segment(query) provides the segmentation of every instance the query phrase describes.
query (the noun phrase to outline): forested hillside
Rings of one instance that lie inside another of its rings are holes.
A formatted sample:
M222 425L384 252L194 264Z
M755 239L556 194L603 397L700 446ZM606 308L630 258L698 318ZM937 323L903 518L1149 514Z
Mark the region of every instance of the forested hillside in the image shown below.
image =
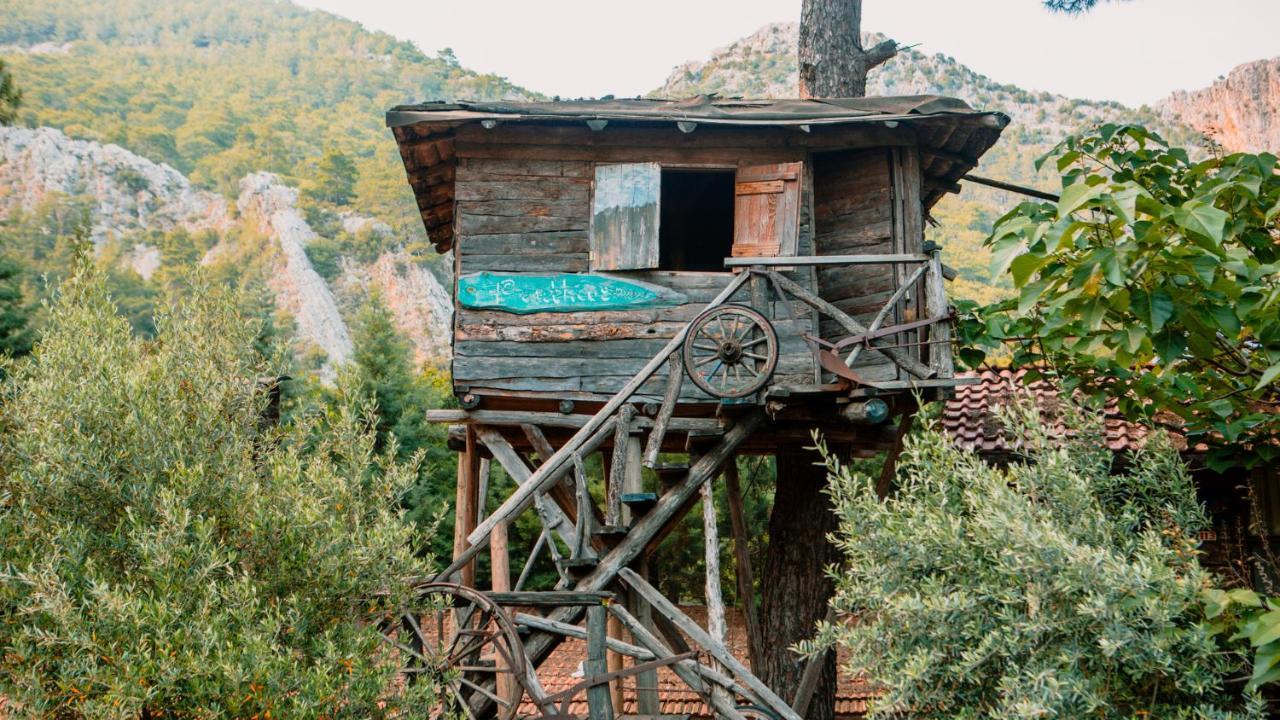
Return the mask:
M407 192L398 156L383 124L382 110L398 103L441 97L512 98L532 95L499 77L466 71L447 51L431 58L412 45L338 17L275 0L191 0L178 3L150 0L0 0L0 50L27 96L19 124L60 128L73 137L117 144L155 162L168 163L198 184L234 197L241 177L258 170L277 173L315 200L349 207L387 222L401 236L421 239L422 229Z

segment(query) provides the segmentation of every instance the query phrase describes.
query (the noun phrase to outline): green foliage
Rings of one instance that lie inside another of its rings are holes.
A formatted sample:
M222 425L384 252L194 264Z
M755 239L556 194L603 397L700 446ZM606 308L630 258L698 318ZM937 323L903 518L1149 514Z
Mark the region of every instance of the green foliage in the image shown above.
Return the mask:
M19 357L30 352L32 345L32 330L29 324L29 309L20 284L22 267L12 260L0 257L0 356Z
M351 368L351 386L374 403L377 419L376 427L378 448L386 447L394 436L402 455L409 456L429 444L428 430L431 426L426 422L424 412L430 405L426 387L419 379L414 369L410 346L396 331L392 314L380 297L374 294L362 308L353 323L354 347Z
M399 518L398 499L417 474L413 463L397 463L393 444L380 453L357 404L348 401L305 421L281 429L263 425L261 414L266 400L255 379L271 371L253 350L258 328L241 314L236 297L196 280L187 299L157 315L154 341L139 340L112 306L101 274L84 269L60 286L45 333L29 359L16 363L4 388L4 432L0 434L0 618L0 691L24 716L78 718L199 717L380 718L403 710L387 691L395 665L385 662L375 620L404 600L408 578L427 572L429 562L410 553L411 527ZM424 695L433 689L424 681L409 690Z
M348 205L354 197L358 174L356 166L348 156L339 151L329 150L317 161L314 173L305 184L305 191L313 198L336 205Z
M831 492L840 523L836 542L844 558L844 569L832 572L838 589L832 605L851 621L821 628L820 644L841 646L853 672L864 674L885 693L875 701L871 717L956 718L1218 718L1259 716L1256 698L1242 696L1227 683L1240 668L1240 657L1224 652L1205 623L1199 594L1211 579L1197 561L1195 533L1207 524L1188 473L1166 437L1156 436L1115 474L1100 415L1067 408L1061 418L1068 435L1055 434L1033 408L1014 408L1007 417L1009 437L1027 452L1021 461L1001 468L957 447L935 423L909 437L899 462L896 493L882 501L875 492L876 475L851 471L827 453Z
M18 111L22 103L23 93L16 85L11 71L3 60L0 60L0 125L11 125L16 120Z
M1240 588L1225 590L1215 588L1204 591L1203 596L1211 629L1218 634L1228 636L1231 641L1245 640L1252 655L1253 670L1247 688L1251 692L1267 684L1280 681L1280 608L1275 599L1264 599L1250 589Z
M1010 276L1019 294L970 319L986 323L989 344L1016 338L1015 364L1044 366L1066 388L1114 398L1127 417L1153 423L1172 417L1194 438L1223 448L1210 458L1217 466L1264 461L1276 456L1280 432L1280 184L1275 155L1234 154L1193 163L1187 151L1169 146L1159 136L1141 127L1107 125L1094 134L1069 138L1041 161L1055 164L1063 179L1059 203L1024 203L998 221L988 242L993 252L993 274Z

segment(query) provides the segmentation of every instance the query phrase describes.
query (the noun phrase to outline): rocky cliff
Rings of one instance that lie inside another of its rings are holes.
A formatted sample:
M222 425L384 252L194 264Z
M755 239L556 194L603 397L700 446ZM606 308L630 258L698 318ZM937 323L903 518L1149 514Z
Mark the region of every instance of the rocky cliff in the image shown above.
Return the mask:
M306 253L306 245L317 237L297 206L298 196L297 190L284 185L276 175L264 171L247 175L241 182L237 206L247 222L252 223L260 233L275 239L281 256L270 284L275 293L277 307L289 313L294 320L299 339L321 349L327 357L324 374L330 376L334 367L349 360L352 350L351 338L331 290L312 265Z
M187 178L170 166L149 161L118 146L73 139L53 128L0 127L0 218L6 218L16 211L30 211L49 199L77 196L90 196L90 235L99 244L110 236L122 236L145 229L227 230L235 221L226 200L214 193L194 188Z
M87 211L90 236L100 248L112 239L129 249L120 259L146 280L169 261L160 249L137 238L173 230L214 231L220 240L202 256L203 265L244 261L236 246L244 232L266 239L267 254L253 261L269 263L268 282L276 309L290 315L299 352L322 354L321 376L332 377L335 368L352 356L352 340L346 320L375 290L392 310L398 329L412 342L419 363L440 362L448 358L451 309L448 291L431 271L402 249L387 250L370 259L340 258L342 272L331 285L316 270L306 250L319 236L299 206L298 192L272 173L254 172L241 180L234 204L219 194L195 188L187 178L170 166L149 161L119 147L72 139L55 129L0 127L0 224L48 204L82 207ZM372 232L387 246L393 231L385 223L348 211L341 219L340 230L349 233Z
M1157 106L1163 114L1186 124L1212 138L1228 152L1280 152L1280 57L1243 64L1232 69L1228 75L1207 88L1191 91L1178 91Z

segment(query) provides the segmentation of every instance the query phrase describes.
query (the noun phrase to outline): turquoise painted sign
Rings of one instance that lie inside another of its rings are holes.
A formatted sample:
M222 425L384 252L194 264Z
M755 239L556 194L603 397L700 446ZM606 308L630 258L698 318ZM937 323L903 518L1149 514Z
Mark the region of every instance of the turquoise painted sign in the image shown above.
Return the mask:
M585 274L537 274L480 272L461 277L458 282L459 305L474 309L500 310L515 313L598 311L673 305L683 303L684 295L670 289L644 282L601 275Z

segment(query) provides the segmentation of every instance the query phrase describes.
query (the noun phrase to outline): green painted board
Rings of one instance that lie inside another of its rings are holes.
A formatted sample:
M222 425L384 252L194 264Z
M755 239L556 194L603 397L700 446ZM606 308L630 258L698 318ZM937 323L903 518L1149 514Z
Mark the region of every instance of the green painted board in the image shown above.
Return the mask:
M459 305L473 309L499 310L519 314L542 312L565 312L598 311L667 306L681 304L687 299L683 294L663 287L639 281L595 274L542 274L481 272L462 276L458 282Z

